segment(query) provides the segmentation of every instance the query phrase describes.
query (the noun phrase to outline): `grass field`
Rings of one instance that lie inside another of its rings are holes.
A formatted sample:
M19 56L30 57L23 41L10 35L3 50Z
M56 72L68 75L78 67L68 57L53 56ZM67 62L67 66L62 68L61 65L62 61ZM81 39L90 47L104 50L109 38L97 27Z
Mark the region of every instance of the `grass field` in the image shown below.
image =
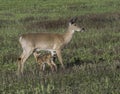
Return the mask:
M63 1L59 0L6 0L0 0L0 58L0 94L120 94L120 4L119 0L67 0ZM39 72L38 66L32 54L25 64L24 76L19 80L16 75L17 65L17 59L22 52L22 49L18 41L20 34L31 32L55 32L62 33L66 30L68 25L68 21L75 16L79 17L77 23L81 26L85 28L86 32L75 33L71 42L63 49L62 54L64 63L67 68L63 71L59 65L61 64L56 59L56 62L58 67L58 71L54 73L51 72L48 67L45 72Z

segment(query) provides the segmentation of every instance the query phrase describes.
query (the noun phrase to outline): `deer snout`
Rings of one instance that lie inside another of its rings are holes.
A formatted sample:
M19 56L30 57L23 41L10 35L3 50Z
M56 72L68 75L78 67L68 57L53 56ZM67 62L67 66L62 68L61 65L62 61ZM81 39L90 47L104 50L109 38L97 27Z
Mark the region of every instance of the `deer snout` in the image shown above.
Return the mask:
M81 32L84 32L85 30L85 28L81 28Z
M85 28L82 28L83 31L85 31Z

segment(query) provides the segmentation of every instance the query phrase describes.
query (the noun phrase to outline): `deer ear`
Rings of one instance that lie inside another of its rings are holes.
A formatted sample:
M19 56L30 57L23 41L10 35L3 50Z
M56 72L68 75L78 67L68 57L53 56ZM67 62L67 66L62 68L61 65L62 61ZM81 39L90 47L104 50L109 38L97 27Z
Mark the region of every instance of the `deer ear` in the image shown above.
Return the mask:
M77 17L74 17L73 20L74 24L77 20Z
M75 23L77 19L77 17L75 17L71 19L69 23L70 25Z

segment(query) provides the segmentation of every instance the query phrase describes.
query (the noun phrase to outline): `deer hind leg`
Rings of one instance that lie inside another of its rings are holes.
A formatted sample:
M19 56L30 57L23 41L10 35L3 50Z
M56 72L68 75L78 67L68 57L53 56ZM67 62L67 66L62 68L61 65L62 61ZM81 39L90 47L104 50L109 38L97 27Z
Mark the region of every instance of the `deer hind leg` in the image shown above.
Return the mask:
M39 65L40 69L40 71L43 71L43 67L41 62Z
M19 63L18 61L18 74L17 72L18 75L23 74L24 62L25 64L25 62L32 53L34 51L31 49L26 49L28 50L23 50L23 52L19 58L18 59Z
M48 61L47 62L47 63L50 67L53 73L54 70L53 65L52 65L50 60Z
M42 70L45 71L45 63L43 63L42 66Z
M41 71L45 71L45 63L40 63L40 69Z
M61 50L56 50L56 52L58 59L61 64L62 68L65 69L65 67L63 63L61 54Z
M18 59L18 66L17 75L20 75L21 71L21 61L22 63L24 56L25 58L25 50L23 50L23 52L19 58Z

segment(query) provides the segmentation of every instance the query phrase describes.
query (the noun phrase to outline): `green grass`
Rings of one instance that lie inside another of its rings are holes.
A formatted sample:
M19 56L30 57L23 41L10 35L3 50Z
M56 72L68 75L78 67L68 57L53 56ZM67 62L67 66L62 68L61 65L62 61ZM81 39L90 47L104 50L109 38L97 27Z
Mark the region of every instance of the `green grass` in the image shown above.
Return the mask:
M53 19L57 19L61 17L64 18L71 16L70 17L77 15L75 16L83 15L87 13L97 13L114 12L119 12L120 5L119 0L99 0L89 0L85 1L81 0L68 0L64 1L56 0L57 1L51 0L44 0L46 1L40 0L22 0L18 1L16 0L8 1L6 0L2 1L2 0L0 2L0 10L1 8L0 15L1 13L0 17L3 19L5 19L18 20L22 18L31 16L39 19L39 18L43 17L47 17Z
M15 0L0 0L0 53L1 51L0 58L0 90L1 94L120 94L120 61L120 11L119 13L120 8L120 4L119 0L67 0L63 1L59 0L19 0L21 1ZM64 72L60 67L57 59L56 62L59 70L55 73L51 73L48 67L45 72L40 72L33 56L30 56L25 65L25 70L23 78L19 79L16 75L17 65L17 59L22 52L22 49L18 41L20 34L31 32L55 32L61 33L65 32L69 19L77 15L79 19L77 23L81 26L85 27L86 31L81 33L76 32L73 37L72 41L63 49L62 54L64 63L67 69Z

